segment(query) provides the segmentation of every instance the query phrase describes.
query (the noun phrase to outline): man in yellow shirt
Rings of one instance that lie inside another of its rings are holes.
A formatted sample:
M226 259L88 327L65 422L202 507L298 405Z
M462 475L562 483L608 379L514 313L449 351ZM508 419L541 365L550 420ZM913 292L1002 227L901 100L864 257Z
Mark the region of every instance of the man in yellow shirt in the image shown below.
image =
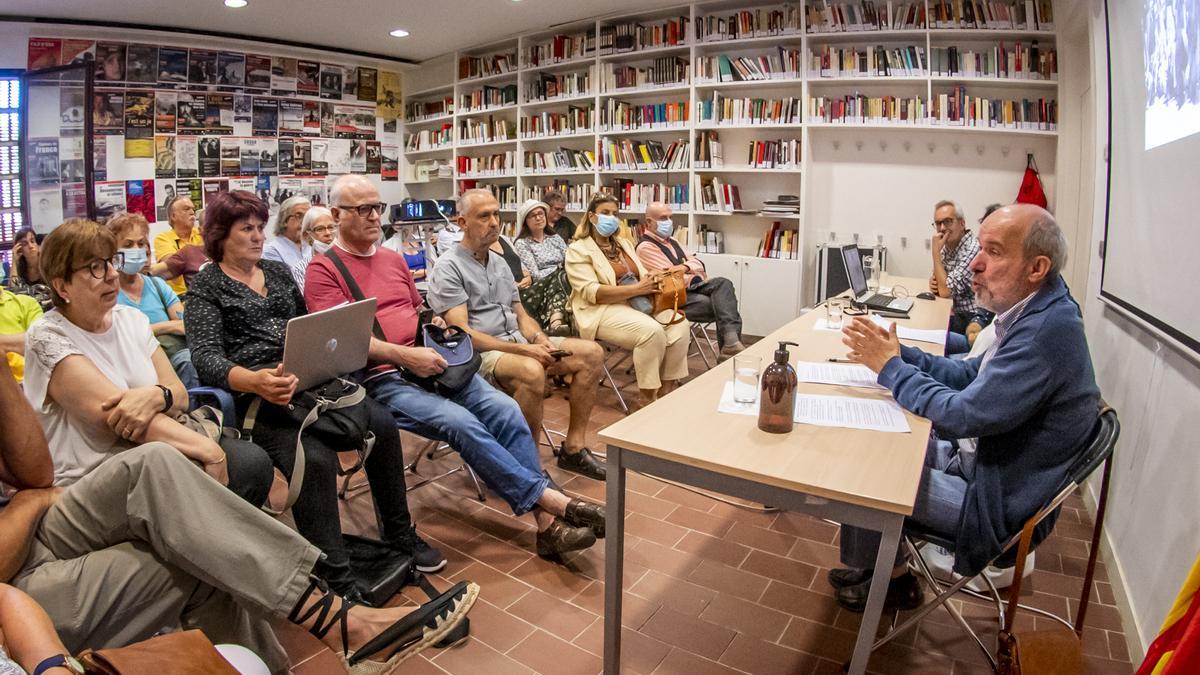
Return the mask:
M165 258L175 254L182 248L189 245L204 246L200 230L195 221L195 205L188 196L177 196L167 204L167 210L170 228L154 237L154 255L157 262L163 262ZM177 295L185 294L187 288L184 278L179 276L166 282Z
M37 300L29 296L15 294L5 289L0 289L0 353L4 353L11 369L18 382L22 382L25 345L25 333L34 320L42 316L43 312Z

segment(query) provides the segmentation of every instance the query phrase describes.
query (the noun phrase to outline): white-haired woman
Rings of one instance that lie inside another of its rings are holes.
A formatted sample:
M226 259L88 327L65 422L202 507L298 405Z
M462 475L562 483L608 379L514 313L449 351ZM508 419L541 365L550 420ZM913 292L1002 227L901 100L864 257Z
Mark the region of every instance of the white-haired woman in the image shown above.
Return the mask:
M262 258L281 262L290 269L295 267L298 263L311 257L311 246L304 242L301 235L302 223L307 211L311 208L310 202L303 195L286 199L281 205L276 217L273 229L274 238L263 246Z
M307 268L314 255L322 254L330 248L336 231L336 227L330 210L322 206L312 206L305 213L301 223L300 230L303 243L308 247L305 255L295 264L289 268L298 288L303 292Z

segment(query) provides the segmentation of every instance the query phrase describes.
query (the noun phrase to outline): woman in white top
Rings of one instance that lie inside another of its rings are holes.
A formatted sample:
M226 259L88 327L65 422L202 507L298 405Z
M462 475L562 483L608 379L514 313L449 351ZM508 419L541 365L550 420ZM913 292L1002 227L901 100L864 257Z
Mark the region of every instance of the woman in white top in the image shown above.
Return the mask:
M307 198L300 196L285 199L277 213L273 230L274 237L263 246L262 258L281 262L291 269L304 260L312 257L312 247L302 239L302 226L304 218L311 205ZM302 282L298 285L303 288Z
M167 443L200 465L206 472L257 507L264 502L274 476L270 459L260 447L245 441L226 438L220 445L178 423L174 416L188 409L188 394L155 338L146 315L134 308L117 305L118 269L124 261L112 232L94 222L75 218L57 227L44 241L41 264L55 308L34 323L27 332L25 394L39 415L54 459L54 485L67 487L116 453L153 440Z
M298 288L303 292L307 268L313 257L325 253L332 244L336 228L331 212L328 208L321 206L313 206L306 211L302 220L301 229L301 234L304 244L308 247L307 254L297 263L291 266L290 270Z

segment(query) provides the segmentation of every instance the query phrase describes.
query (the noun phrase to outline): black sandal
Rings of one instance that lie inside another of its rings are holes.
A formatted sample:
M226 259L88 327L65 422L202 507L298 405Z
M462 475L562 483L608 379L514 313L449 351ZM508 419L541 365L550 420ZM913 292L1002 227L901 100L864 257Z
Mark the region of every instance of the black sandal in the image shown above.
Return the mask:
M328 591L323 581L314 579L287 618L292 622L299 624L318 614L309 632L319 639L323 638L335 624L339 624L342 643L341 661L351 675L382 675L393 672L404 660L449 636L464 622L479 593L479 586L472 582L460 582L387 628L356 651L349 651L346 616L356 603L344 600L340 609L330 614L336 596ZM324 595L301 615L301 608L315 589L320 589ZM367 659L382 655L383 661Z

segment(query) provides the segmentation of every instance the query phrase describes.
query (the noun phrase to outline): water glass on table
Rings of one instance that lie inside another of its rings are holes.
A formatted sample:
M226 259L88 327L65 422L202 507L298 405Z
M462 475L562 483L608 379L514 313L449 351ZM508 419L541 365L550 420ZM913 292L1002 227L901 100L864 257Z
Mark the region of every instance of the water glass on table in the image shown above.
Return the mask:
M733 397L736 402L743 403L752 403L756 401L758 396L758 387L761 362L761 357L755 356L739 355L734 357L734 378Z
M826 302L826 323L828 328L836 330L840 330L842 327L845 302L842 298L829 298Z

